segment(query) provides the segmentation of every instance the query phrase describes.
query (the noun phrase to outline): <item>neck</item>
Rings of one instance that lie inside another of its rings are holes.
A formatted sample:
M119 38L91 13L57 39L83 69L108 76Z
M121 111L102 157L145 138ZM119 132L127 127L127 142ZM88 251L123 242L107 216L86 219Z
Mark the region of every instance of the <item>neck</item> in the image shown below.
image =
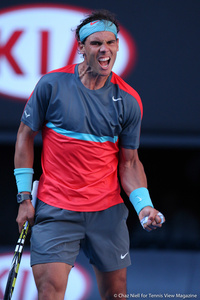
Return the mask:
M102 88L105 84L107 80L108 76L102 76L98 74L95 74L90 67L83 62L79 64L78 69L79 77L83 85L87 88L92 90L96 90Z

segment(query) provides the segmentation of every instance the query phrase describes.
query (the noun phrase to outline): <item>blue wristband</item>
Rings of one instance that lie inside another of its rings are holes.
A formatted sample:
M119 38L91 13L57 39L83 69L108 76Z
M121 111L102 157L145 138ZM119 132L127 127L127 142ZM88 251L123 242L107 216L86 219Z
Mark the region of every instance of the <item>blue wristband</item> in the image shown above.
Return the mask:
M18 169L14 169L14 173L16 180L17 187L18 191L18 193L23 192L31 192L32 185L32 181L33 175L34 172L32 168L16 168Z
M129 198L135 209L137 213L138 214L144 207L149 206L153 207L153 206L149 193L148 189L144 187L140 187L142 188L134 189L136 190L132 191Z

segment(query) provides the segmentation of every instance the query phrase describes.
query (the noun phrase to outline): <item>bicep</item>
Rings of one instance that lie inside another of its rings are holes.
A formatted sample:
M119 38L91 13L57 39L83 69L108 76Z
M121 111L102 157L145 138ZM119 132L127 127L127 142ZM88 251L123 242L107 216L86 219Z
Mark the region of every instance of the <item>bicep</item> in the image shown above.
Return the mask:
M18 130L17 137L16 145L18 146L22 144L23 144L23 146L27 143L29 143L34 140L34 139L38 132L37 131L33 131L30 127L26 125L22 122L21 122Z
M21 122L19 127L17 137L20 136L22 138L26 138L31 137L29 138L33 137L34 138L38 132L37 131L33 131L30 127L26 125L22 122Z

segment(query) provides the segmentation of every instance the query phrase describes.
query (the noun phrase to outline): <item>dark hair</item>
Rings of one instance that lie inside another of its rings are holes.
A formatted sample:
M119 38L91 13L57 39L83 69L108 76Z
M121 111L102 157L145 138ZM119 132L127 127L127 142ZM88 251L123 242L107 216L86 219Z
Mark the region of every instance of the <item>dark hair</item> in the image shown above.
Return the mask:
M81 21L81 24L78 25L76 29L75 34L77 41L81 41L80 40L79 32L81 28L82 27L87 24L93 21L98 20L107 20L115 24L115 25L117 29L117 34L119 31L119 25L118 21L115 16L116 15L107 10L103 9L98 9L100 10L96 10L92 11L92 13L88 15L87 16L84 20ZM83 44L85 41L84 39Z

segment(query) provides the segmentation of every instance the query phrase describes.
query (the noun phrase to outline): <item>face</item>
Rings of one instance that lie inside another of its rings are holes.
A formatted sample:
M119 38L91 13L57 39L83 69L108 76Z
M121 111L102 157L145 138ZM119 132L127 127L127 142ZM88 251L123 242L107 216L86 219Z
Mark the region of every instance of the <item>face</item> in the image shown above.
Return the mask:
M79 45L79 49L81 53L84 57L84 60L86 63L90 68L91 72L95 75L105 76L109 76L110 73L113 67L115 60L116 60L117 52L119 48L119 42L118 40L112 32L106 31L100 31L102 32L98 32L94 33L87 37L85 44L80 43Z

